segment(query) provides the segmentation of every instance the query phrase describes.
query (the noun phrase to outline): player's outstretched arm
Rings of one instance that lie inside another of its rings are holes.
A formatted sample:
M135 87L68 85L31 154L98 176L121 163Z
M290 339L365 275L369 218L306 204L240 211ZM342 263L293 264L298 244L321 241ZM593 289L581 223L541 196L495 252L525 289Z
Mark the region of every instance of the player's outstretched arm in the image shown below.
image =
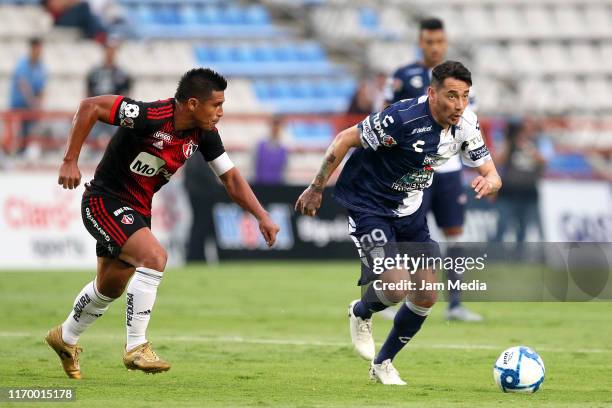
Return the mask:
M344 130L336 136L326 151L324 159L317 174L307 189L299 197L295 205L295 210L305 215L311 216L315 216L317 211L321 204L322 197L322 193L329 179L338 166L342 161L351 147L362 147L358 128L356 125Z
M260 230L268 246L271 247L275 242L277 234L279 230L279 226L274 223L267 212L262 206L258 200L247 182L235 167L219 176L229 195L232 200L258 219Z
M109 123L111 121L110 117L110 113L117 96L113 95L105 95L85 99L81 101L73 119L72 126L68 137L66 150L64 156L59 172L58 184L62 185L64 189L71 189L75 188L80 184L81 174L78 165L78 159L85 139L91 130L95 123L99 120Z
M480 200L483 196L494 194L501 188L502 184L501 179L492 160L491 160L476 168L479 174L479 176L472 181L471 186L476 193L476 198Z

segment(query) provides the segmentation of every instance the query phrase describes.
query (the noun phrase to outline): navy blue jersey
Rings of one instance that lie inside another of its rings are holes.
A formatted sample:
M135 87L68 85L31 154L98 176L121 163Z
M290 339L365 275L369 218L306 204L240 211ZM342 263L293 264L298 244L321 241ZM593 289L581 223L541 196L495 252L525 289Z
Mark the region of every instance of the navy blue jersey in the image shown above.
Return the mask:
M425 94L430 84L430 69L425 66L420 62L416 62L397 69L388 83L385 93L385 98L388 103L394 103L404 99L408 99L417 98Z
M422 190L430 186L435 169L443 164L455 155L460 154L465 164L472 167L479 166L492 159L482 137L476 115L467 107L458 124L445 130L434 120L430 110L427 95L416 99L403 100L393 104L383 111L368 116L358 125L362 147L355 150L345 165L337 182L334 195L337 202L350 209L385 216L406 216L415 212L422 203Z

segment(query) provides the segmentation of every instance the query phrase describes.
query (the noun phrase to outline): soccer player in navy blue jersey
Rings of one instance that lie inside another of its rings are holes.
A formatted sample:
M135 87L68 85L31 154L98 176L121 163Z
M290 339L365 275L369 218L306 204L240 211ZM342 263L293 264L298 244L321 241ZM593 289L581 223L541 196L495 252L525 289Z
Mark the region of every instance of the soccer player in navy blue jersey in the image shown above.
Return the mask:
M423 205L425 213L432 211L437 225L442 231L447 249L447 256L455 258L463 254L460 242L462 237L465 211L465 207L467 200L462 181L462 165L459 156L455 156L435 170L435 176L430 187L424 191L423 200ZM419 39L418 43L422 54L422 59L397 69L388 83L385 91L386 105L405 99L417 98L425 94L430 83L432 69L443 61L447 52L448 43L443 23L439 18L429 18L420 21ZM481 321L483 317L461 305L461 290L452 288L448 290L448 305L446 316L449 320L474 321ZM449 280L456 281L462 279L460 275L450 268L447 272ZM473 92L470 92L470 108L476 112ZM387 309L383 315L393 316L392 309Z
M370 115L357 125L340 132L328 148L319 171L308 188L301 194L296 203L296 210L306 215L314 216L321 204L323 188L350 148L356 148L343 168L336 185L334 195L336 200L347 209L349 216L349 232L358 249L362 264L362 274L358 284L366 287L361 298L352 302L349 307L350 332L355 349L364 359L371 360L370 377L384 384L405 385L392 363L393 358L419 330L436 300L436 291L425 286L435 281L434 270L424 267L412 272L398 266L387 267L379 273L373 268L381 257L391 259L400 254L398 243L406 242L432 245L422 204L423 192L431 184L435 169L458 154L465 164L475 168L479 174L471 183L477 198L494 193L501 187L501 181L482 137L476 116L468 107L469 92L472 84L470 71L458 61L447 61L433 68L431 85L424 96L394 103L381 112ZM405 300L395 316L393 327L380 351L376 355L371 326L372 314ZM415 287L391 286L407 281L415 282Z
M223 115L224 91L227 85L225 78L210 69L196 68L185 73L179 82L174 98L152 102L142 102L115 95L104 95L82 100L75 115L64 158L59 171L58 183L69 190L80 185L81 175L77 162L84 141L96 122L101 121L118 127L108 146L91 182L86 184L81 206L84 226L95 239L98 265L96 278L87 284L77 296L72 309L63 323L49 331L45 340L58 355L69 378L81 378L79 359L81 349L77 344L80 335L109 308L110 303L127 291L126 323L127 337L123 357L124 364L128 369L154 373L166 371L171 367L155 353L146 337L146 331L167 260L167 253L151 231L151 207L153 196L192 155L199 151L222 182L231 198L257 218L262 236L270 247L274 244L279 228L270 218L226 153L216 125Z

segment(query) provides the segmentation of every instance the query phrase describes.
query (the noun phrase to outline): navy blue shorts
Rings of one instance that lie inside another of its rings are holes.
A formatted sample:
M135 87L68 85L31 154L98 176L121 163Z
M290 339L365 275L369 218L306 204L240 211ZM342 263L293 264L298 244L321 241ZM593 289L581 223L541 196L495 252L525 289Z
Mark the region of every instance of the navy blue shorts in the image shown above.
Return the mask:
M423 191L423 200L422 207L427 211L431 210L435 216L436 223L439 228L445 228L462 226L464 223L465 208L467 200L462 181L461 171L444 173L435 173L431 186Z
M358 282L360 286L365 285L377 279L380 275L373 272L374 258L392 258L399 254L407 253L411 256L439 256L439 248L437 243L430 238L425 212L422 207L415 213L405 217L386 217L352 210L348 210L349 233L357 248L361 263L361 276Z

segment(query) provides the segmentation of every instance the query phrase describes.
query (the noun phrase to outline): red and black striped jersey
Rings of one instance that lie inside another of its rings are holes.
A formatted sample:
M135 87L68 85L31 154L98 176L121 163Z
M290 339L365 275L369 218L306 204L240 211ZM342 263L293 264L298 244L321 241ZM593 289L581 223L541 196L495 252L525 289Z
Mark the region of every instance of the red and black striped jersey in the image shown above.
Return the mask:
M174 130L174 120L175 100L171 99L147 103L120 96L114 102L108 122L119 127L106 149L102 159L97 168L93 179L87 187L90 192L107 194L129 204L137 211L146 216L150 216L151 212L152 197L186 161L190 157L199 149L207 162L213 161L225 152L224 147L217 130L192 129L181 131Z

